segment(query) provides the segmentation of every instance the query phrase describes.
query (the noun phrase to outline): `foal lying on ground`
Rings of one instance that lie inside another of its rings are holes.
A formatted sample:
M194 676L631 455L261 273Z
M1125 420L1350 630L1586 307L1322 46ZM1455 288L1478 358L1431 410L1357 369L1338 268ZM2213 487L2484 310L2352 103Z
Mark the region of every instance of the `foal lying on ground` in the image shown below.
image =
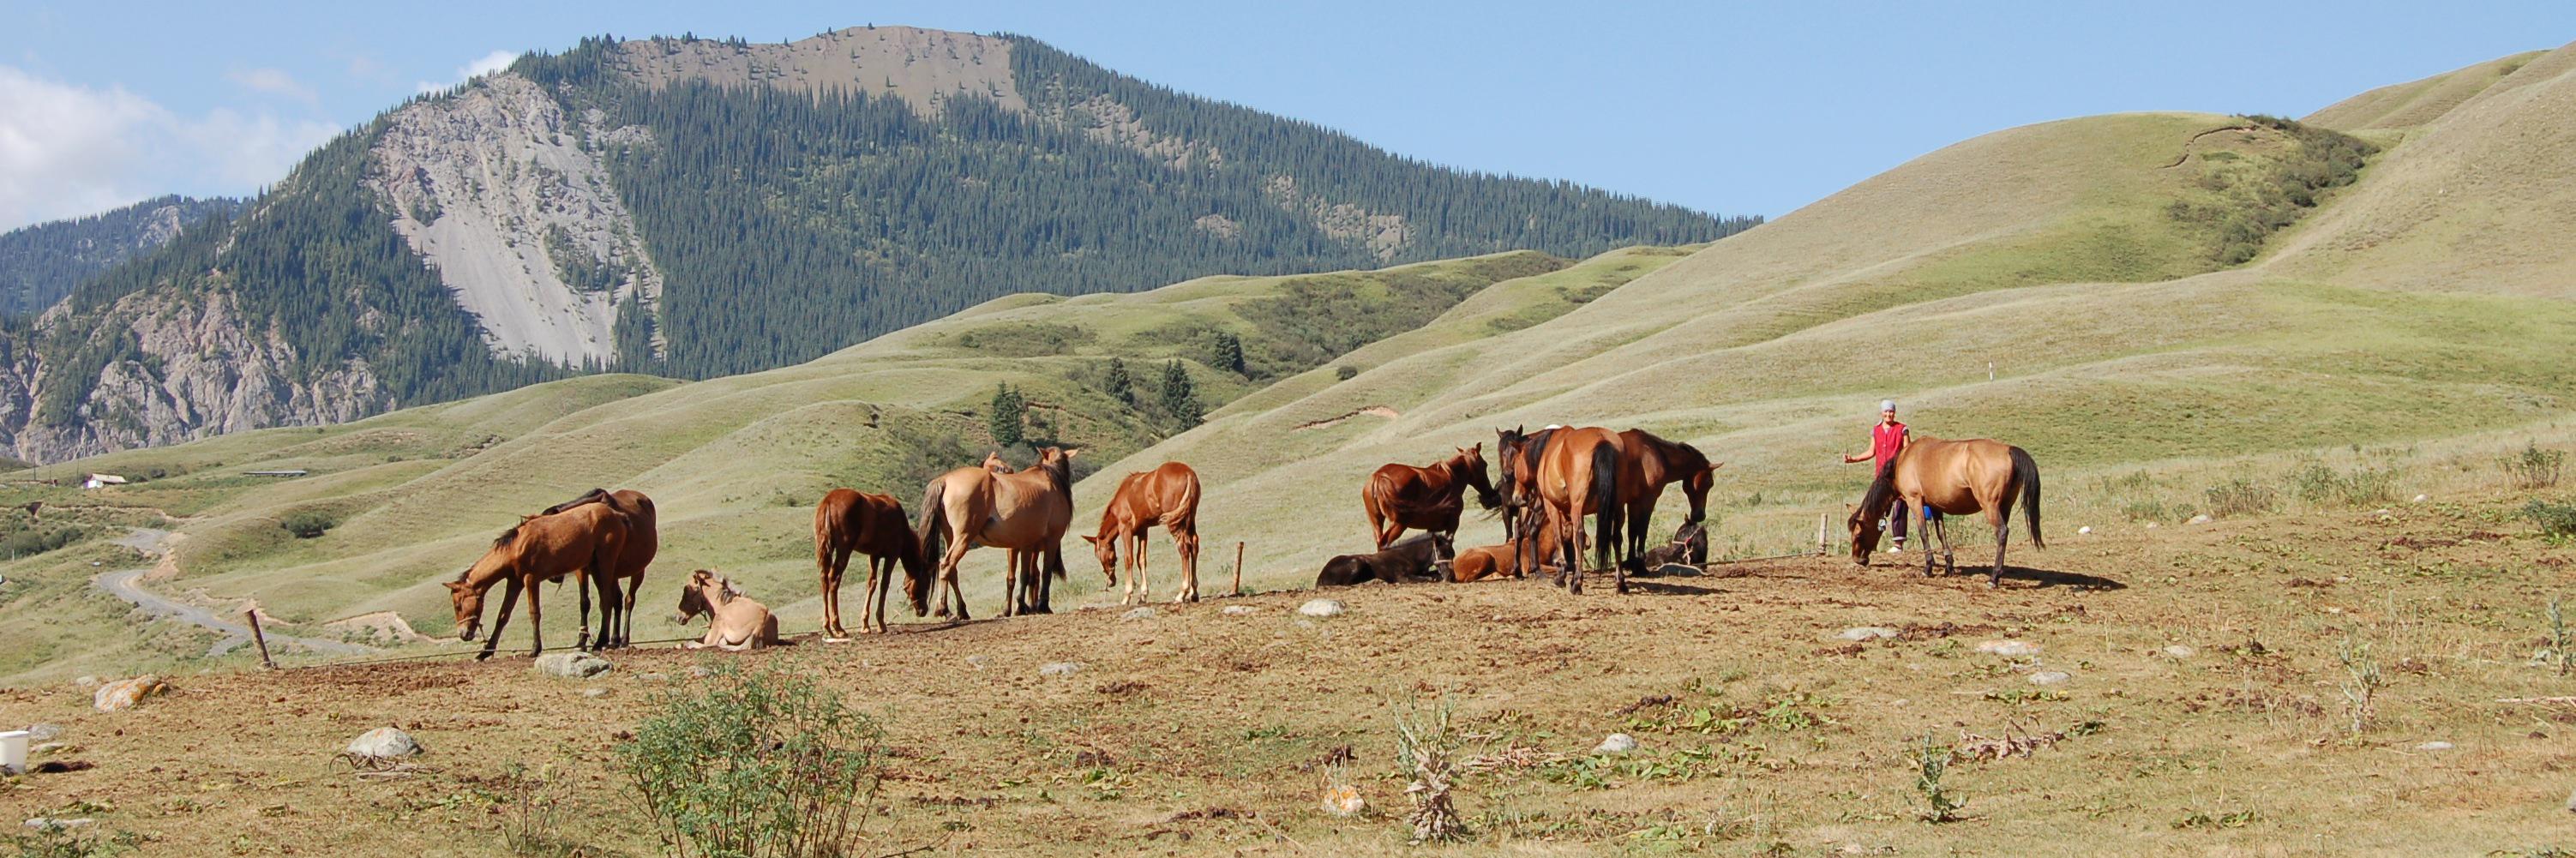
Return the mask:
M686 624L702 612L710 617L709 631L700 641L683 643L684 648L695 649L713 647L731 651L741 651L760 647L781 645L777 620L765 606L743 595L726 580L707 570L696 570L684 586L678 607L680 623Z
M1436 579L1436 565L1443 555L1451 553L1448 541L1437 533L1422 533L1402 539L1385 550L1369 554L1343 555L1330 559L1318 576L1316 587L1354 585L1373 580L1402 583Z

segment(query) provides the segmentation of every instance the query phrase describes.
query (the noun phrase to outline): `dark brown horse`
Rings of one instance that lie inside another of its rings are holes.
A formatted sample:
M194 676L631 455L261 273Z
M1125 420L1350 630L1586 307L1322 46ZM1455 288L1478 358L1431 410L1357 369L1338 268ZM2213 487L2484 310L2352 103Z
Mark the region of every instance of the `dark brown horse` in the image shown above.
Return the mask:
M1612 571L1615 592L1626 593L1626 567L1613 561L1621 547L1620 531L1625 515L1620 487L1624 466L1619 435L1606 429L1552 427L1526 435L1517 430L1498 430L1498 452L1503 453L1505 507L1516 504L1524 508L1512 527L1515 537L1533 537L1521 540L1521 568L1540 568L1535 552L1538 532L1551 525L1559 529L1561 555L1567 568L1561 577L1570 593L1580 593L1585 539L1581 519L1588 514L1596 517L1598 533L1593 549L1597 566Z
M1328 561L1319 574L1316 587L1349 586L1373 580L1397 584L1436 580L1438 560L1455 552L1447 538L1437 533L1424 533L1414 535L1375 553L1337 556Z
M1666 485L1680 484L1691 508L1686 524L1705 520L1707 496L1713 484L1713 474L1723 463L1712 464L1700 450L1690 444L1670 441L1645 431L1632 428L1619 433L1623 470L1619 487L1624 494L1627 561L1634 571L1645 571L1641 557L1646 552L1653 512ZM1705 542L1688 561L1698 565L1706 563Z
M1122 543L1125 547L1130 575L1123 592L1121 605L1141 603L1150 600L1146 530L1162 525L1173 540L1182 564L1183 584L1174 602L1195 602L1199 599L1197 569L1200 540L1195 524L1201 490L1197 473L1184 463L1166 462L1153 470L1132 473L1123 478L1111 501L1104 507L1098 534L1082 537L1091 544L1110 584L1118 584L1117 566Z
M546 508L540 515L554 515L586 504L603 504L623 517L628 527L628 537L613 575L603 579L593 579L602 597L602 635L605 647L625 647L630 642L634 606L648 567L658 553L658 516L653 501L641 492L623 489L614 491L594 488L572 500ZM584 591L581 600L581 637L588 637L589 593Z
M1988 586L1997 587L2005 567L2004 557L2013 505L2021 504L2034 546L2045 548L2040 522L2041 479L2034 459L2020 448L1987 439L1953 441L1919 437L1909 442L1870 488L1847 521L1852 537L1853 562L1865 566L1880 537L1879 521L1900 498L1907 502L1920 532L1926 507L1948 516L1982 512L1995 533L1996 558ZM1945 532L1942 537L1944 562L1956 573ZM1931 577L1934 558L1926 541L1924 576Z
M1377 548L1383 550L1393 545L1408 527L1442 535L1444 545L1454 540L1463 506L1463 492L1470 487L1476 489L1480 506L1492 510L1498 503L1496 492L1488 479L1480 443L1468 448L1457 448L1454 456L1427 467L1388 463L1375 472L1361 491L1364 510L1369 519Z
M455 579L447 583L461 640L472 642L479 636L483 598L496 583L507 585L499 611L478 660L490 658L522 592L527 595L532 635L531 656L543 653L539 584L572 575L587 602L586 581L609 580L621 566L621 551L627 547L631 532L626 518L605 504L587 504L552 514L526 517L496 537L485 554ZM603 601L614 603L613 591L603 591ZM602 634L596 645L607 646L609 636Z
M840 488L827 493L817 505L814 526L815 549L824 607L825 640L846 640L849 634L841 622L839 590L852 553L866 555L869 568L862 604L862 632L885 632L886 599L893 586L892 576L899 563L905 574L904 589L916 617L927 614L931 571L907 516L895 497Z

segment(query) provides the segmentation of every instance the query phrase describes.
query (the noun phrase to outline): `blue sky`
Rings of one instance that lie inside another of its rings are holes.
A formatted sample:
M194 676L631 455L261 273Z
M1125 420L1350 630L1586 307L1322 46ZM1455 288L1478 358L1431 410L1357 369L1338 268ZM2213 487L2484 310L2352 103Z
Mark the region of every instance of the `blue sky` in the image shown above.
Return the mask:
M453 83L520 50L565 48L585 34L740 36L761 42L870 23L1028 34L1127 74L1344 130L1376 145L1440 163L1576 181L1729 214L1779 215L1917 155L1987 131L2049 119L2117 111L2175 109L2300 115L2362 90L2576 39L2576 3L2132 3L1639 4L1395 3L749 2L113 3L0 2L0 229L98 210L161 192L245 194L280 177L302 151L427 86Z

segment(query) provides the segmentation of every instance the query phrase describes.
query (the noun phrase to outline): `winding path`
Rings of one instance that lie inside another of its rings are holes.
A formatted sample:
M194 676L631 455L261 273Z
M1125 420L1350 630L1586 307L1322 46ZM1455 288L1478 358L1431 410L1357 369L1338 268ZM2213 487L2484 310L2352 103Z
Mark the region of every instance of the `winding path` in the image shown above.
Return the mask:
M219 657L252 642L250 630L246 625L204 607L173 600L141 587L140 579L151 571L148 567L105 572L93 577L93 585L133 605L154 618L172 618L213 631L224 636L207 651L207 657ZM303 647L312 651L335 654L361 654L375 651L369 648L341 641L265 633L272 646L283 644ZM136 528L112 542L155 556L162 554L171 535L168 531L148 528Z

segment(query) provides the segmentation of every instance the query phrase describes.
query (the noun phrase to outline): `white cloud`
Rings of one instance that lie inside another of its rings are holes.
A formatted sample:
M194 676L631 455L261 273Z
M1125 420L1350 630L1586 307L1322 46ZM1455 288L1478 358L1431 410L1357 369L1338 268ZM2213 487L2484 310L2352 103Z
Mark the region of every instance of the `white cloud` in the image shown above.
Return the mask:
M280 96L296 100L308 106L318 106L318 94L314 88L299 81L283 70L272 68L233 69L225 75L229 81L254 92Z
M98 89L40 78L14 67L0 65L0 231L48 220L91 214L164 193L246 194L283 177L298 159L339 130L326 122L283 120L267 110L249 114L221 107L196 118L179 116L149 99L117 87Z
M443 83L423 81L416 84L416 89L420 94L441 92L477 77L504 69L517 59L520 53L515 51L496 50L455 69L453 80Z

